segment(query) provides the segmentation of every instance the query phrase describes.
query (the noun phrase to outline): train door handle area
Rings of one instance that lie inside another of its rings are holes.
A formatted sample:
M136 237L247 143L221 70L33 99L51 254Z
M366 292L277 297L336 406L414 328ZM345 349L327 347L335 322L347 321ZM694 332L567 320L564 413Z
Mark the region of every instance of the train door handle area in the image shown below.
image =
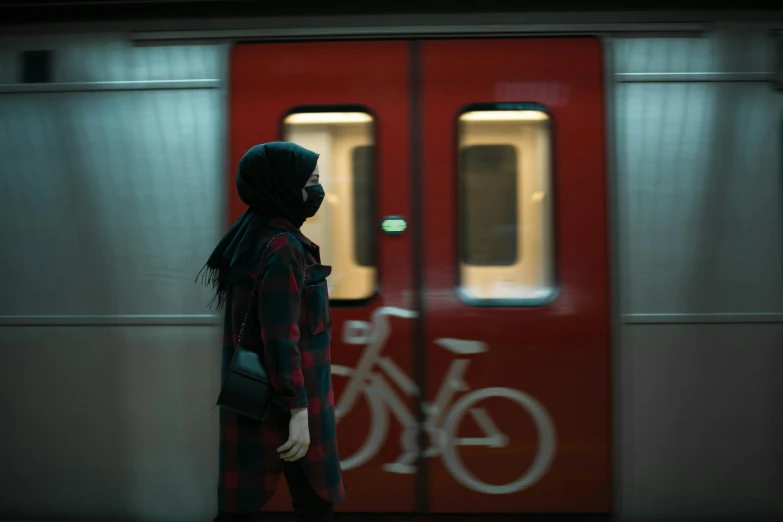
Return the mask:
M406 219L402 216L398 216L386 216L382 219L381 224L381 228L386 234L391 235L399 235L403 233L407 228L407 223Z

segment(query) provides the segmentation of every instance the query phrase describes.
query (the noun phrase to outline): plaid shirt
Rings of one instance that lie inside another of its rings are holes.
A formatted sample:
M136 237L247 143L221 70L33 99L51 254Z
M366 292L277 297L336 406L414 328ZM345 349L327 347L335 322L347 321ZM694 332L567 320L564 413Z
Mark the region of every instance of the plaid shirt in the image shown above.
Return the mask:
M243 346L263 352L268 373L275 392L273 406L264 424L226 410L220 410L220 447L219 510L226 512L251 512L259 509L275 493L282 467L277 450L288 438L289 409L307 407L311 442L306 455L296 463L302 466L314 490L323 498L335 504L346 496L337 449L330 355L331 322L326 279L332 268L320 264L319 248L288 222L278 218L269 218L260 232L255 257L259 260L270 239L281 232L290 232L274 239L268 249L259 274L257 265L245 282L231 287L224 323L223 373L226 372L238 340L239 329L250 302L253 280L260 277L257 295L259 316L248 318L243 335Z

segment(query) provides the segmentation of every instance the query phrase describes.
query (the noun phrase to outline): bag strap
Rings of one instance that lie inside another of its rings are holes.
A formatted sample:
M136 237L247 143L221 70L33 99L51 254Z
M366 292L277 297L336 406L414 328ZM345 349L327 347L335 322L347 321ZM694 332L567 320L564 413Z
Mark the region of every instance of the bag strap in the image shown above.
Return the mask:
M274 235L268 242L263 252L259 263L255 281L254 281L249 304L240 327L238 338L238 346L241 345L244 329L248 319L251 310L255 301L254 297L259 285L261 277L260 276L261 269L263 266L265 256L272 242L278 237L287 234L296 239L294 235L288 232L281 232ZM301 288L305 287L304 286L306 273L303 269L303 275Z

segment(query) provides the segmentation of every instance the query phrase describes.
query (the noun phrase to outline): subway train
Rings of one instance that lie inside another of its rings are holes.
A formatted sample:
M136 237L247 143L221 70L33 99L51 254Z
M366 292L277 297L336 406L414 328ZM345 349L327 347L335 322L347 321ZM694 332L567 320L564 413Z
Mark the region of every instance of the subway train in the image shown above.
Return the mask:
M302 230L319 245L330 275L333 374L340 454L348 493L338 511L348 514L602 514L618 520L783 519L783 155L783 17L778 13L638 13L419 15L242 21L217 27L186 22L7 27L0 39L0 199L3 291L0 312L1 520L208 520L216 510L220 315L207 307L211 290L193 282L218 238L245 208L235 192L236 164L251 145L271 141L293 141L318 152L326 202ZM287 490L282 482L267 511L288 512Z

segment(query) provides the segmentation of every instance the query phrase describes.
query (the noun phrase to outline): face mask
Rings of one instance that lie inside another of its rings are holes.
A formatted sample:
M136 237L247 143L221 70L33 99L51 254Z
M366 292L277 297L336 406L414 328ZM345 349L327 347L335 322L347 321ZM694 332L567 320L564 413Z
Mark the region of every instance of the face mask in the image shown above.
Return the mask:
M307 200L303 202L305 216L309 218L314 216L319 209L325 196L325 192L321 184L304 187L307 194Z

